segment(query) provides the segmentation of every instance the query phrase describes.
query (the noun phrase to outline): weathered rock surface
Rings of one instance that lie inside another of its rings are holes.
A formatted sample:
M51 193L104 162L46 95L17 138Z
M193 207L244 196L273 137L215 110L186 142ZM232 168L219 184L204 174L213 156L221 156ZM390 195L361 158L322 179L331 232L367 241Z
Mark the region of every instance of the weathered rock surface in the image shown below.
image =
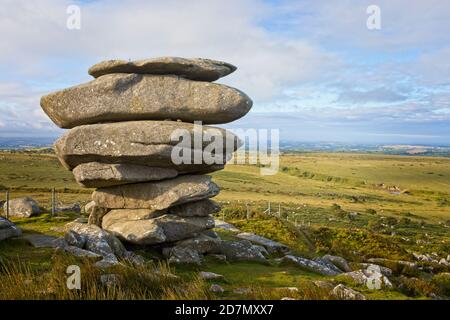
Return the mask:
M365 296L359 292L347 287L343 284L339 284L332 290L332 294L337 298L343 300L366 300Z
M174 76L168 76L133 74L109 74L101 77L90 82L59 91L42 97L40 102L42 108L55 124L62 128L73 128L77 126L102 122L113 122L137 120L180 120L184 122L201 121L206 124L214 124L227 123L243 117L252 108L252 101L247 95L236 89L220 84L188 80Z
M287 255L277 261L284 263L292 264L300 267L304 269L318 273L323 275L332 276L339 274L340 273L335 270L331 269L327 266L319 263L315 261L304 258L291 255Z
M224 290L220 285L216 284L212 284L209 289L209 291L215 293L220 294L224 293Z
M222 229L228 231L234 232L237 233L241 231L233 225L224 221L216 219L215 220L215 228Z
M203 257L196 251L189 248L173 247L171 248L165 248L163 251L163 255L168 258L169 263L178 264L195 264L199 265L202 263Z
M177 215L181 217L202 217L210 215L220 211L220 206L215 202L209 199L208 199L187 203L169 208L167 213Z
M241 233L237 234L237 237L243 239L248 240L254 243L261 245L266 248L269 253L286 253L290 251L288 247L285 245L258 235L251 233L243 232L245 233Z
M205 199L217 195L219 191L219 187L211 181L211 177L204 175L185 175L173 179L154 182L124 185L98 189L93 193L92 198L98 206L105 208L118 209L124 208L131 209L139 209L146 208L156 210L162 210L172 206Z
M22 236L22 238L29 242L33 247L38 248L59 248L64 247L65 243L63 239L53 236L42 234L29 234Z
M224 280L224 276L216 273L210 272L200 271L199 274L198 274L201 279L206 280Z
M343 272L348 272L352 271L346 259L343 258L338 256L328 255L329 254L325 255L321 258L321 259L333 264Z
M18 198L9 200L9 217L26 218L38 214L41 212L37 202L28 196L23 198ZM6 201L3 206L4 213L7 210L6 205Z
M384 286L390 288L393 286L389 279L385 276L376 268L370 268L344 273L340 276L348 277L352 279L356 283L362 285L367 285L371 289L379 289Z
M100 267L108 267L119 263L118 257L124 257L126 250L119 240L107 232L94 225L73 222L66 225L67 232L77 233L79 238L84 238L84 248L81 248L97 254L103 257L102 261L97 261L96 265Z
M227 160L231 158L232 152L242 144L238 137L223 129L206 126L196 126L192 124L172 121L128 121L126 122L86 125L77 127L67 132L55 142L55 151L61 163L70 170L81 164L90 162L113 163L122 163L142 165L151 167L172 168L182 173L189 172L209 172L222 169ZM217 150L207 148L211 143L206 137L213 137L215 147L217 138ZM194 142L199 140L201 134L205 137L197 146ZM179 155L179 162L175 164L172 160ZM198 132L198 137L194 137L194 132ZM185 138L180 138L181 134L185 134ZM215 151L215 156L208 158ZM227 147L228 151L223 149Z
M247 240L241 240L239 241L220 241L218 251L226 256L227 260L234 261L250 261L261 262L265 263L267 260L264 255L268 252L262 247L253 244Z
M102 228L106 230L124 241L142 245L147 245L168 242L172 242L191 237L204 230L209 229L214 227L214 221L212 217L181 217L174 215L166 214L154 218L155 212L151 210L140 209L134 210L113 210L103 217Z
M117 73L129 73L144 74L165 75L170 74L193 80L208 81L214 81L235 71L236 67L228 63L220 61L200 58L191 58L191 59L176 57L161 57L135 61L117 60L111 60L103 61L92 66L89 70L89 74L96 78L106 74Z
M217 238L213 238L205 234L203 231L202 233L195 237L183 240L176 242L175 246L183 248L189 248L198 252L202 254L215 254L220 253L219 248L221 240Z
M21 235L22 233L20 228L19 228L13 223L5 218L1 217L0 218L0 241L6 239L13 237L17 237Z
M91 188L95 188L126 184L160 180L177 177L178 173L175 169L150 167L146 166L129 164L110 164L95 162L90 162L79 165L73 169L73 174L77 183L84 187Z
M88 220L88 224L92 224L101 227L103 216L111 209L101 207L96 204L95 201L91 201L85 205L85 213L89 214Z

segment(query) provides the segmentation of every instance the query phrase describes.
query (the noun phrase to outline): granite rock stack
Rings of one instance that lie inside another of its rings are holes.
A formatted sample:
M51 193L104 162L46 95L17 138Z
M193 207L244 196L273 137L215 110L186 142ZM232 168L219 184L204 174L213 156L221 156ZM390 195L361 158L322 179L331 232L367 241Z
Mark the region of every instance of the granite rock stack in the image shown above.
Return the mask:
M241 141L230 132L208 125L227 123L242 117L250 110L252 103L249 97L239 90L212 82L235 71L236 67L224 62L205 59L190 59L171 57L164 57L131 62L118 60L105 61L90 67L89 72L95 79L90 82L52 93L41 98L41 107L58 127L70 129L55 142L56 155L64 167L72 171L77 182L82 186L96 189L93 193L91 202L86 205L86 211L90 214L89 223L97 225L125 242L141 245L174 245L178 242L205 236L214 225L214 220L211 215L221 209L210 199L219 193L219 188L206 173L221 170L234 151L241 145ZM211 137L213 131L214 138L194 142L197 137ZM183 161L173 161L176 154L182 154ZM211 148L211 141L215 142L216 148ZM199 125L198 121L209 126Z

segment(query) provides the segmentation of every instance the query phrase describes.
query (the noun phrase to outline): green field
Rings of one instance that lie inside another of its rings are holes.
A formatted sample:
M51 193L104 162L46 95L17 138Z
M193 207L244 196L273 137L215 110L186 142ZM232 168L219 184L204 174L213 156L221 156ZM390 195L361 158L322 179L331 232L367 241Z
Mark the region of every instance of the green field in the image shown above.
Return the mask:
M260 167L255 165L227 165L226 169L212 174L214 180L221 188L221 192L215 199L221 203L223 208L217 216L234 224L242 230L256 233L289 245L295 253L311 258L327 253L341 255L355 264L371 257L381 257L391 259L412 260L412 252L437 254L446 257L450 252L450 158L341 153L282 154L279 171L276 175L264 176L260 174ZM5 198L5 190L9 189L11 198L29 196L37 200L43 209L50 210L51 188L56 188L58 201L63 204L78 202L83 204L89 201L92 190L82 188L75 183L71 173L62 167L54 155L17 152L13 153L3 152L0 156L0 175L1 201ZM224 274L228 281L222 284L226 291L223 297L234 298L233 289L242 287L273 288L298 286L303 288L306 283L323 277L291 267L267 266L248 263L226 264L209 261L200 269ZM72 218L59 213L58 217L51 218L46 215L28 220L14 220L26 233L37 232L56 234L54 226L61 226ZM373 299L426 298L428 286L432 281L429 275L414 274L427 283L413 293L394 290L374 292L349 284ZM28 245L15 243L11 248L2 243L0 254L10 258L14 256L39 264L43 260L48 260L49 251L35 252ZM177 267L177 273L188 279L197 269ZM274 296L253 293L249 298L274 298ZM305 289L308 298L322 297ZM401 270L394 276L403 279ZM221 232L222 237L233 237L228 234Z

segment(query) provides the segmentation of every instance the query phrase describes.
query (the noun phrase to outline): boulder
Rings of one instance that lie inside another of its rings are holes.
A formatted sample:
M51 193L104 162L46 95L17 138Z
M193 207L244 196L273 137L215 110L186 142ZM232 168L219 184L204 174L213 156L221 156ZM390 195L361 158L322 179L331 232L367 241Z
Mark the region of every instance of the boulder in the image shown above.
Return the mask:
M224 164L231 158L232 154L243 142L230 132L222 129L206 126L197 126L188 123L169 121L128 121L126 122L94 124L80 126L68 131L55 142L55 151L58 158L65 167L71 170L82 163L96 162L112 164L117 163L123 163L165 168L176 169L179 173L196 172L209 172L222 169ZM210 142L209 137L215 142Z
M223 229L223 230L232 232L237 233L241 231L233 225L224 221L216 219L215 220L215 228L219 229Z
M200 265L202 262L202 257L197 251L187 248L174 247L172 248L165 248L163 251L163 255L168 258L169 263L178 264L195 264Z
M287 254L285 253L289 252L289 247L285 245L275 241L266 238L252 233L244 232L245 233L240 233L236 235L239 238L251 241L252 242L262 246L266 248L269 253L282 253Z
M121 239L128 242L141 245L148 245L166 242L173 242L194 236L200 232L214 227L214 220L210 217L182 217L166 214L162 215L158 212L146 209L140 209L126 210L113 210L104 216L102 226L104 230L106 230Z
M173 74L187 79L203 81L214 81L235 71L236 67L228 63L209 59L195 58L190 59L177 57L160 57L156 58L135 61L117 60L111 60L103 61L92 66L89 70L89 74L96 78L107 74L118 73L130 73L143 74L164 75Z
M360 263L359 266L365 269L371 268L372 269L378 269L382 275L389 277L393 275L393 272L390 268L378 265L371 263Z
M333 269L332 269L327 266L322 264L315 261L304 258L291 255L287 255L282 258L277 260L281 263L285 263L295 265L307 270L310 271L324 275L329 276L334 276L340 273Z
M86 243L86 237L72 230L70 230L65 234L64 239L69 246L73 246L78 248L82 248L85 247Z
M226 256L226 259L232 261L251 261L267 263L267 259L265 258L264 253L265 249L257 245L253 245L250 241L246 240L241 240L239 241L220 241L218 251Z
M126 164L110 164L95 162L91 162L78 165L72 170L77 183L84 187L91 188L95 188L126 184L160 180L177 177L178 173L175 169L150 167L140 165Z
M206 235L202 231L202 233L195 237L179 241L175 243L175 246L185 248L189 248L197 251L202 254L214 254L219 252L220 239L213 238Z
M98 254L75 246L67 245L68 246L64 246L62 249L66 252L77 257L84 258L88 258L97 259L97 260L102 258L102 256Z
M30 243L33 247L38 248L61 248L65 246L66 244L63 238L59 238L57 237L44 234L38 234L32 233L34 234L27 234L22 237L24 239Z
M41 211L36 201L29 197L25 197L19 198L9 200L9 216L19 218L27 218L40 213ZM7 210L6 205L6 201L3 207L5 214Z
M104 208L119 209L123 208L132 209L141 209L143 208L157 210L162 210L172 206L205 199L217 195L219 191L219 187L211 181L211 177L204 175L184 175L173 179L165 180L158 182L151 182L145 183L124 185L97 189L93 194L92 198L99 206Z
M117 238L95 225L72 222L66 225L67 232L72 232L85 239L85 244L83 249L93 252L103 257L103 259L95 264L99 267L107 267L115 265L119 263L118 259L125 255L126 250Z
M184 122L202 121L206 124L219 124L231 122L244 116L252 107L252 100L244 93L234 88L220 84L188 80L174 76L168 76L133 74L110 74L86 83L55 92L42 97L40 103L43 110L55 124L62 128L73 128L77 126L102 122L117 122L137 120L180 120Z
M101 227L103 216L111 209L101 207L96 204L95 201L91 201L85 205L85 213L89 215L88 220L88 224L92 224Z
M219 212L221 208L217 203L209 199L208 199L187 203L169 208L167 213L177 215L181 217L202 217L210 215Z
M380 272L379 269L369 267L368 269L364 270L365 269L344 273L341 276L347 277L353 280L355 283L366 286L370 289L380 289L384 286L390 288L393 286L389 279Z
M198 277L204 280L224 280L224 276L216 273L210 272L201 271L198 275L200 276Z
M365 296L359 292L350 288L349 288L342 284L338 284L332 291L332 294L337 298L343 300L366 300Z
M7 219L2 217L0 217L0 241L6 239L13 237L17 237L21 235L22 233L20 228L19 228L13 223Z
M346 259L343 258L338 256L328 255L329 254L325 255L321 258L321 259L333 264L343 272L348 272L352 271Z
M209 291L217 294L221 294L224 293L224 290L220 285L216 284L212 284L209 289Z

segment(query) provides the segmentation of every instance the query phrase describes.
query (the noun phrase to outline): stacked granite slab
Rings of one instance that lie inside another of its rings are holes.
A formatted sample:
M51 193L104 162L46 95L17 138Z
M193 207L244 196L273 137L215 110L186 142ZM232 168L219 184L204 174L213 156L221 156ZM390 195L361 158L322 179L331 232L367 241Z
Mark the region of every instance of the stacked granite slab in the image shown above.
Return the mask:
M252 103L248 96L236 89L212 82L235 71L235 67L227 63L205 59L190 59L167 57L132 62L116 60L102 62L90 68L89 72L95 80L41 97L41 106L54 123L70 130L56 141L55 150L58 158L64 167L72 171L77 182L84 187L96 188L86 209L89 214L89 223L97 225L126 242L143 245L168 244L201 236L215 225L211 215L221 208L209 198L218 194L219 188L206 173L222 169L224 164L241 143L237 137L222 129L216 128L217 138L222 139L223 153L219 153L221 161L185 163L174 162L172 153L179 141L173 141L173 132L179 128L195 139L195 120L207 124L218 124L227 123L242 117L250 110ZM184 147L183 151L192 154L208 154L209 140ZM202 134L207 134L212 127L201 126ZM211 156L217 156L216 149Z

